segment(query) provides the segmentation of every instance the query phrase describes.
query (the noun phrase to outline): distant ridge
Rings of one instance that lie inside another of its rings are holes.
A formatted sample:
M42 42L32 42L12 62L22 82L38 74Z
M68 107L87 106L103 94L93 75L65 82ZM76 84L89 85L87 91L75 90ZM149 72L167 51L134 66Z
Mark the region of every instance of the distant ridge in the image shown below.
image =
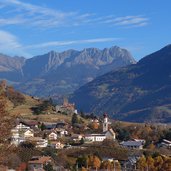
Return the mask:
M4 55L0 55L0 79L6 79L12 83L13 83L16 88L21 91L28 94L38 96L53 96L64 95L72 92L81 86L97 77L98 76L115 69L132 64L137 63L128 51L116 46L110 48L106 48L102 50L95 48L88 48L81 51L73 50L68 50L60 53L53 51L43 55L36 56L32 58L28 59L18 57L12 58Z
M94 112L97 114L102 114L103 112L107 112L114 117L113 118L127 121L140 122L171 122L171 45L168 45L160 50L147 56L140 60L137 64L133 65L127 66L116 71L115 70L97 78L91 82L87 84L76 90L71 99L75 102L78 108L86 112Z

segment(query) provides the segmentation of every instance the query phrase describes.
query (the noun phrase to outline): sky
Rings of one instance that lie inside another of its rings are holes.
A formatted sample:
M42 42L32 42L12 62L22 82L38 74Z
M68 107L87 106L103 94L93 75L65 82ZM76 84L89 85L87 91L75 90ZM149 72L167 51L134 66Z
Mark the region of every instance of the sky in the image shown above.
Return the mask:
M171 0L88 0L11 0L0 0L0 53L6 54L12 56L22 56L29 58L38 55L44 54L52 50L59 52L70 49L83 50L81 49L93 47L101 49L113 46L117 46L128 49L136 60L138 60L147 55L171 43L171 9Z

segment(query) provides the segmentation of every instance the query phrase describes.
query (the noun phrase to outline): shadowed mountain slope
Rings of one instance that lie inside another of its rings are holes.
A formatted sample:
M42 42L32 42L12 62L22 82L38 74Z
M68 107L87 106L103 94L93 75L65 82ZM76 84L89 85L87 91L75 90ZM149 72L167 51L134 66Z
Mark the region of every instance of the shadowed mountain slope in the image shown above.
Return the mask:
M161 122L171 122L171 44L152 54L147 56L140 60L137 64L124 67L116 71L115 70L97 78L91 82L87 84L76 90L72 97L72 101L76 103L77 107L84 111L89 112L94 112L98 114L102 114L103 112L107 112L114 117L113 118L129 121L144 122L148 121Z

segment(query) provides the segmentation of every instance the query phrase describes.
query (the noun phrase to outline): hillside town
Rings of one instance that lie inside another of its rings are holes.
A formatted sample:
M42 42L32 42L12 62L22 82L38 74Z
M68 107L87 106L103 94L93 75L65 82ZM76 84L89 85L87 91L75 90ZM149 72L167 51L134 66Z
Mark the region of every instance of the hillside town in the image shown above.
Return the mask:
M29 120L17 118L15 122L15 126L11 129L10 145L23 150L21 155L27 155L28 149L33 150L33 154L26 158L24 162L19 162L12 165L10 169L21 171L42 171L75 170L113 170L117 171L126 170L134 171L144 168L152 169L159 159L164 168L164 160L168 162L171 160L171 141L167 139L161 139L157 142L152 141L148 142L147 137L139 137L131 135L131 130L123 133L124 129L119 131L120 125L119 121L111 120L106 113L100 118L93 115L88 117L83 121L86 115L77 112L74 105L69 103L67 99L64 99L63 105L57 105L55 108L57 116L60 113L68 113L71 117L71 121L59 120L55 122L41 122L34 120ZM143 126L148 129L154 126L148 124ZM148 163L141 163L145 160ZM133 129L139 129L134 126ZM154 130L157 131L157 126ZM37 151L39 151L37 156Z
M51 0L0 0L0 171L171 171L171 32L171 0L160 1L152 0Z
M97 170L134 171L147 170L152 171L156 169L159 171L170 171L171 157L171 128L169 124L137 123L122 122L111 118L107 113L101 114L85 113L76 108L75 103L70 103L66 97L64 99L62 104L57 104L52 101L52 99L42 99L31 96L27 96L16 91L13 87L9 87L4 80L0 84L1 95L0 93L0 116L1 125L0 150L2 158L0 158L0 171L54 171L69 170L82 171Z

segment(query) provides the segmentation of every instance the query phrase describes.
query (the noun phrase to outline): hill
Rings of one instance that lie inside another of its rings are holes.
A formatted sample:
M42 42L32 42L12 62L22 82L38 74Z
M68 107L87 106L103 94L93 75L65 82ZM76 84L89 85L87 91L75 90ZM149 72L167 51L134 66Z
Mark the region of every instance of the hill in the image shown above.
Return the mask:
M12 84L20 91L31 95L45 97L52 96L56 96L71 93L78 88L84 84L92 80L98 76L108 72L115 69L135 63L135 61L129 52L116 46L110 48L106 48L102 50L95 48L88 48L81 51L69 50L59 53L52 51L46 54L37 56L29 59L19 57L11 58L7 56L3 55L0 56L0 78L8 80Z
M70 124L73 112L64 113L60 112L56 113L56 110L54 105L50 99L42 99L35 97L26 95L17 91L11 86L7 85L6 80L5 82L4 80L0 82L0 113L1 117L2 115L6 118L10 118L10 121L14 123L17 117L26 121L30 121L47 122L56 122L60 120L63 120ZM86 119L82 118L83 122L87 122ZM3 112L1 112L2 110L3 108ZM1 118L0 116L0 120L1 122ZM12 126L13 124L9 125Z
M38 106L43 103L43 100L40 100L36 99L33 97L23 94L18 91L17 91L11 86L7 85L6 80L5 82L4 80L0 82L0 94L3 98L3 99L5 106L5 110L9 116L14 117L22 117L26 115L30 115L30 116L34 114L34 110L33 112L32 108Z
M113 71L106 74L97 78L91 82L81 87L80 89L76 90L72 97L72 101L76 103L77 107L84 111L89 112L94 112L98 114L105 112L109 113L113 118L127 121L142 122L171 122L171 45L169 45L152 54L145 57L136 64L124 67L117 71Z

